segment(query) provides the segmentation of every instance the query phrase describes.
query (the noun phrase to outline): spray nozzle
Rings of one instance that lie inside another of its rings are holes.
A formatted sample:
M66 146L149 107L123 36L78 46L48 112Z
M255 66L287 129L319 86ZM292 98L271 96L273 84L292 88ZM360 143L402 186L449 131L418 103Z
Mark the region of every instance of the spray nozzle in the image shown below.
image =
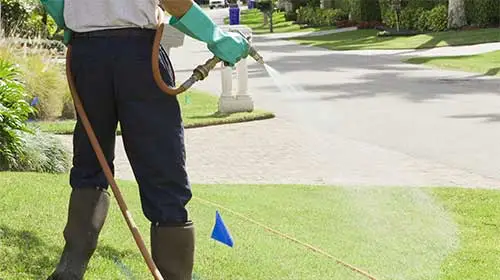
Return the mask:
M193 70L193 73L190 78L183 83L182 87L186 89L191 87L195 83L198 81L203 80L208 76L210 71L216 67L217 63L222 62L227 66L227 64L216 56L211 57L213 58L208 59L205 63L198 66ZM264 64L263 58L257 51L254 47L249 44L249 50L248 55L254 59L260 64ZM249 41L250 37L245 37L241 31L237 30L238 33Z
M263 64L264 64L264 62L263 58L257 51L250 43L251 36L246 36L240 31L242 30L236 30L236 32L240 34L242 37L246 39L249 45L249 56L250 56L255 59L258 63Z

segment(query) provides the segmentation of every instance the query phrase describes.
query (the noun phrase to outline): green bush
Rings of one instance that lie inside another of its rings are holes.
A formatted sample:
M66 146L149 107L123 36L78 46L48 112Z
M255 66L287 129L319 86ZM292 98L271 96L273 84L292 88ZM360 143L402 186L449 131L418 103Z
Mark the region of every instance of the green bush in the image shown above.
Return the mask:
M41 132L37 129L33 128L34 133L21 133L21 137L23 141L23 146L21 151L17 158L17 163L15 167L10 169L11 171L32 172L59 173L64 173L68 171L71 163L70 159L70 155L67 149L63 145L58 138L49 134Z
M34 37L41 37L46 38L54 34L57 30L57 26L51 17L47 16L45 12L38 1L1 0L2 16L2 26L4 29L5 36Z
M441 4L433 7L430 11L422 7L414 7L414 5L409 5L402 9L400 15L400 29L416 30L423 32L436 32L446 30L447 26L447 5ZM383 19L384 23L388 26L394 28L397 26L395 11L386 10Z
M335 22L347 19L347 14L339 9L325 9L310 7L302 7L297 10L297 22L301 24L305 24L313 26L330 26L335 25Z
M379 1L367 0L361 0L359 4L360 14L360 21L381 21L381 9L379 3Z
M430 10L439 5L447 5L449 0L404 0L402 1L403 7L420 8L422 8L426 10Z
M285 21L295 21L293 22L297 21L297 15L296 11L288 11L290 12L285 12L284 17L285 15Z
M27 103L23 84L20 80L21 75L19 69L13 64L5 60L0 60L0 169L8 169L16 167L17 159L22 150L22 140L19 134L24 131L29 131L26 122L29 116L35 110Z
M38 98L39 102L36 106L37 110L36 119L41 120L48 120L56 118L60 116L63 106L63 99L68 89L67 82L64 72L61 65L47 57L39 55L32 55L21 60L21 64L23 76L26 83L26 91L30 98Z
M476 25L482 27L500 24L500 1L496 0L466 0L466 14L468 23L472 25Z
M41 133L39 131L28 126L27 122L30 114L34 113L35 109L26 101L27 97L24 85L21 79L21 73L18 67L12 63L6 60L0 59L0 170L5 171L62 172L67 172L69 164L69 155L60 142L55 138L49 135Z
M19 69L25 85L26 94L28 99L33 100L36 96L39 102L36 106L37 110L33 117L38 120L48 120L58 118L61 114L64 104L64 96L68 94L68 86L63 64L58 62L53 58L51 53L46 52L32 48L26 48L28 54L24 54L25 49L16 49L17 44L15 40L5 40L0 47L0 58L8 61L12 61L19 65Z
M446 5L438 5L431 10L428 15L428 22L426 26L428 31L437 32L446 30L447 28L448 9Z
M405 29L414 30L418 29L418 25L421 15L426 11L422 8L407 7L400 11L399 25L401 29ZM384 17L384 23L388 26L395 28L397 25L397 18L395 12L388 12Z
M417 20L416 27L415 31L416 30L421 31L419 32L424 32L430 29L431 18L431 11L427 10L426 10L420 14Z
M71 94L68 87L68 89L66 93L63 98L63 106L61 114L61 119L76 119L76 112Z

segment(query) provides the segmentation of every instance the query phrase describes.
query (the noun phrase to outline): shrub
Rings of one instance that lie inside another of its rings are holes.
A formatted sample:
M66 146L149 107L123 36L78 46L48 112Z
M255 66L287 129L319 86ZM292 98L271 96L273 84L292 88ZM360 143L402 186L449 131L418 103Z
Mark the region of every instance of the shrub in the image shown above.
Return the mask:
M5 60L0 59L0 170L21 171L48 172L66 172L69 165L69 155L57 138L39 132L39 131L28 126L27 122L29 115L35 111L26 100L27 96L25 92L24 84L21 81L21 73L18 67L12 63Z
M37 110L36 119L43 120L49 120L59 117L61 113L63 105L63 99L68 87L66 79L61 65L47 57L39 55L25 57L21 62L24 80L26 81L26 90L29 97L32 98L38 97L39 102L36 106Z
M359 5L360 13L360 20L363 21L370 22L381 21L381 9L379 3L379 1L367 0L361 0Z
M338 21L347 19L347 14L339 9L325 9L310 7L302 7L297 10L297 22L301 24L306 24L314 26L333 26Z
M20 73L18 68L13 64L5 60L0 60L0 169L8 169L16 167L17 159L22 150L22 140L19 134L23 131L30 131L26 124L29 115L34 112L33 108L28 104L24 90L24 86L20 80Z
M428 22L426 26L428 30L434 32L443 31L447 29L447 27L448 9L446 5L438 5L431 10L428 15Z
M422 7L415 7L415 5L409 5L400 11L400 29L417 30L421 32L426 32L430 31L435 32L446 30L447 26L447 5L441 4L433 7L431 10L427 10ZM395 11L387 11L384 17L384 23L388 26L395 28L397 25Z
M402 3L403 3L403 7L418 8L422 8L426 10L430 10L439 5L447 5L449 0L403 0Z
M64 119L76 119L76 112L71 94L68 87L68 89L63 98L63 106L61 114L61 118Z
M50 53L35 50L31 48L21 49L16 48L17 45L16 40L5 40L0 47L0 58L5 60L12 61L18 64L25 86L26 93L29 100L33 100L36 96L39 102L36 106L37 111L34 115L34 119L44 120L48 120L56 118L60 116L64 105L64 96L68 94L68 87L63 64L57 62ZM27 50L27 54L23 53Z
M483 27L500 24L500 1L496 0L466 0L466 14L468 23L474 25L478 26Z
M286 21L295 21L293 22L297 21L297 13L294 11L288 11L290 12L285 12L284 16Z
M40 172L53 173L63 173L68 171L70 166L70 155L59 139L52 135L41 132L37 129L33 128L34 133L21 133L21 137L23 141L23 146L21 151L17 158L17 163L15 168L11 168L11 171Z
M52 18L46 15L45 11L42 9L40 4L36 1L3 0L1 0L2 16L2 25L6 36L35 37L41 37L45 38L54 34L57 30L57 26Z

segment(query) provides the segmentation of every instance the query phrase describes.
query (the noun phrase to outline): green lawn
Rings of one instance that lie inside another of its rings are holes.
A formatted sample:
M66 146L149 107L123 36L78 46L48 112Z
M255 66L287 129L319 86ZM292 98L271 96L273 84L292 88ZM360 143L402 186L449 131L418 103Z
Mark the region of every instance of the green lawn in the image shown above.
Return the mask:
M204 126L225 124L274 118L274 114L261 110L255 110L251 112L245 112L229 114L222 114L217 112L218 108L218 97L210 94L194 90L192 90L179 96L178 99L181 106L183 120L186 128L191 128ZM34 125L38 125L42 131L58 134L71 134L74 128L75 122L74 120L64 120L62 121L46 121L33 123ZM117 133L121 134L119 126Z
M326 257L253 224L226 210L217 208L202 201L208 200L222 205L277 230L322 249L335 257L367 271L380 279L500 279L500 245L498 241L500 213L500 192L492 190L480 190L445 188L368 188L362 189L337 187L273 185L193 185L194 197L189 205L190 213L197 226L197 243L195 272L198 279L366 279ZM42 279L50 273L57 260L63 245L62 230L64 226L69 192L67 175L2 172L0 176L0 213L0 278L9 280ZM114 200L95 255L91 260L87 279L146 279L151 278ZM146 244L149 244L148 224L142 215L135 183L119 181L119 185ZM235 240L235 248L230 248L209 238L218 209Z
M291 21L286 21L284 12L277 12L273 14L273 33L298 32L305 32L325 30L329 29L333 29L335 27L302 27L301 25L295 24ZM254 34L261 34L270 33L269 24L265 25L263 23L263 15L260 11L256 9L242 11L240 17L240 24L245 25L251 28ZM224 23L228 24L230 19L226 18Z
M439 57L418 57L407 59L406 62L417 64L422 64L447 69L461 70L463 71L479 73L492 76L500 76L500 50L476 55Z
M467 45L500 41L500 28L485 29L465 31L453 31L432 33L412 36L410 37L380 37L376 36L378 30L358 30L327 35L303 38L294 38L290 39L304 45L316 46L334 50L357 50L380 49L418 49L449 46Z

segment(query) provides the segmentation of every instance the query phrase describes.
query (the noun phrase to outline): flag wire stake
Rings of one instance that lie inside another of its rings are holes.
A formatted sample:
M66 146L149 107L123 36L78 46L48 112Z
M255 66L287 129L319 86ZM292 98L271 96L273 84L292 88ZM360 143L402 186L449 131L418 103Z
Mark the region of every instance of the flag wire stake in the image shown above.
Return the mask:
M374 276L356 267L341 260L336 258L328 253L314 246L307 243L301 241L295 238L284 233L282 233L248 217L235 211L216 203L212 202L208 200L197 197L192 197L204 203L209 204L213 206L218 207L235 215L250 222L255 224L277 235L290 240L304 246L333 260L337 263L346 267L366 277L371 280L378 280Z

